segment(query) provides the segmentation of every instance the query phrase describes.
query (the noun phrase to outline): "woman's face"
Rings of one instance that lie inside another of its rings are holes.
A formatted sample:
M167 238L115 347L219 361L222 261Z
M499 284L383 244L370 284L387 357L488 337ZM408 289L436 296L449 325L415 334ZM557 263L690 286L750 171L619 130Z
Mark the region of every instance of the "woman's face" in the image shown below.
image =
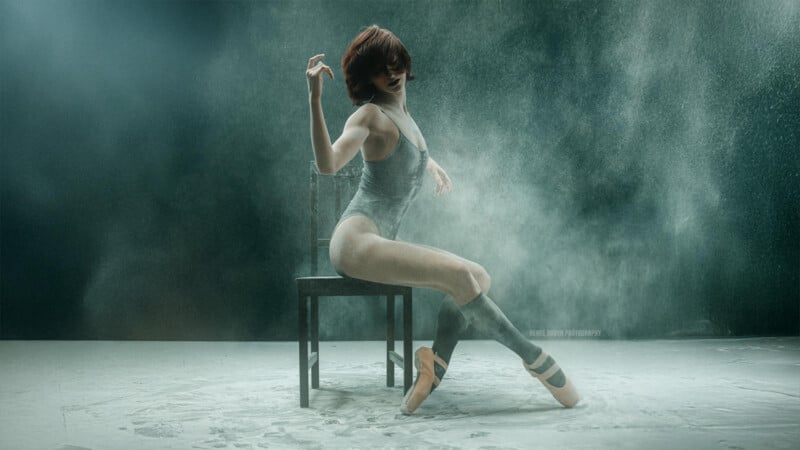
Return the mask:
M388 66L382 71L372 76L371 81L379 92L391 93L395 94L401 92L404 88L406 80L406 70L398 70L389 66Z

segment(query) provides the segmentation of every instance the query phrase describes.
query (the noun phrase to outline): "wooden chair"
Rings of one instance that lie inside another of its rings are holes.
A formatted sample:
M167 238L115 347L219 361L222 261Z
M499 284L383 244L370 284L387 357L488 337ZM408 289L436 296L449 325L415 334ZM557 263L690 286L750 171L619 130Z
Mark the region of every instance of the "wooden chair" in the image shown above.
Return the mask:
M299 372L300 380L300 407L309 407L309 394L308 371L311 367L311 388L319 388L319 297L361 296L385 296L386 304L386 382L388 387L394 387L394 369L396 365L403 369L404 394L410 387L412 382L412 287L389 285L340 276L318 276L318 259L320 247L327 248L330 244L330 239L319 239L319 175L315 162L311 160L310 175L311 243L311 254L312 258L311 271L314 276L296 278L298 297ZM342 191L344 187L352 187L360 180L361 170L351 165L343 168L333 176L335 203L334 211L336 218L340 217L343 208ZM394 313L395 299L398 295L403 297L403 356L395 352ZM309 331L311 352L309 356Z

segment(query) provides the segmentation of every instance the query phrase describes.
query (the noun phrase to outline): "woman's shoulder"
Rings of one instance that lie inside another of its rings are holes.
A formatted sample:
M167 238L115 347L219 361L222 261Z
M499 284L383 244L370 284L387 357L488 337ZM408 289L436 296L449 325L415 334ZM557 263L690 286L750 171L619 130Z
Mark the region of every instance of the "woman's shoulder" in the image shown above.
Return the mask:
M364 103L357 108L351 115L349 120L355 121L364 125L371 129L382 129L387 128L385 121L387 120L379 106L372 103Z
M372 103L367 102L359 106L356 110L351 116L355 116L358 115L362 117L366 117L373 118L378 117L381 112L380 108L376 105Z

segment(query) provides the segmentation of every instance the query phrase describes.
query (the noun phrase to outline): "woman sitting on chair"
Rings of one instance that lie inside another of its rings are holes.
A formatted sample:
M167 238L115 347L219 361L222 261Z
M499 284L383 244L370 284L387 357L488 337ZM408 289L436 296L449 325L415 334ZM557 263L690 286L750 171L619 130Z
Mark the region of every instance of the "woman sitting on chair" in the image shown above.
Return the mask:
M333 80L333 70L321 61L325 54L314 55L309 61L306 74L309 88L312 144L318 169L322 174L333 174L348 163L360 149L364 162L359 188L338 222L331 239L329 251L332 265L341 275L381 283L435 289L447 295L438 314L437 330L432 348L422 347L415 352L416 379L403 400L401 412L412 414L440 383L461 333L469 323L479 332L496 340L516 353L529 373L540 381L564 407L573 407L580 400L577 391L551 356L525 338L488 296L491 278L481 265L440 249L395 240L400 221L418 192L426 173L433 177L436 196L451 191L452 183L445 171L431 158L425 140L406 106L406 83L413 79L410 55L398 38L391 32L374 25L365 29L352 41L341 62L348 94L358 108L347 120L340 138L331 143L322 111L321 100L324 72Z

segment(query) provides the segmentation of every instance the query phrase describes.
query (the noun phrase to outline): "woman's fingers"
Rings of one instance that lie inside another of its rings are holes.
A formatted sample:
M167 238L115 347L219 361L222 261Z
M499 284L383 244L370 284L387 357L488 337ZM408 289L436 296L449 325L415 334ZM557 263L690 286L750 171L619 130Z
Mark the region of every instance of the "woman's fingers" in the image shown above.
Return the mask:
M444 180L441 175L442 174L438 171L434 173L435 187L435 193L438 197L444 193L445 184Z
M328 66L321 62L321 59L324 58L325 54L317 54L310 58L308 64L307 71L307 75L310 77L318 75L320 71L325 71L329 76L333 80L334 76L332 69Z
M318 64L317 66L311 68L307 70L307 74L309 77L313 77L317 76L321 68Z
M324 57L326 55L324 54L317 54L309 59L308 68L309 69L311 69L316 63L318 61Z
M321 60L326 54L317 54L309 59L307 71L306 70L310 99L319 99L322 92L323 80L320 72L326 72L332 80L334 77L333 72L330 67L321 62Z
M452 187L452 182L447 174L443 171L441 171L439 175L440 175L439 181L440 183L440 189L442 193L445 193L450 191Z
M334 76L332 69L328 66L322 63L319 63L313 70L315 70L314 75L318 74L321 70L327 73L332 80Z
M452 183L448 176L445 174L443 177L444 182L443 183L442 189L442 193L446 193L451 191L452 189Z
M452 182L447 174L440 168L435 166L430 172L434 180L434 191L435 195L440 196L448 192L452 189Z
M440 173L441 178L444 183L448 183L450 181L448 175L442 170Z
M334 76L332 69L328 66L322 63L320 63L315 66L308 69L307 72L307 76L310 78L318 76L319 72L322 71L326 72L332 80Z

